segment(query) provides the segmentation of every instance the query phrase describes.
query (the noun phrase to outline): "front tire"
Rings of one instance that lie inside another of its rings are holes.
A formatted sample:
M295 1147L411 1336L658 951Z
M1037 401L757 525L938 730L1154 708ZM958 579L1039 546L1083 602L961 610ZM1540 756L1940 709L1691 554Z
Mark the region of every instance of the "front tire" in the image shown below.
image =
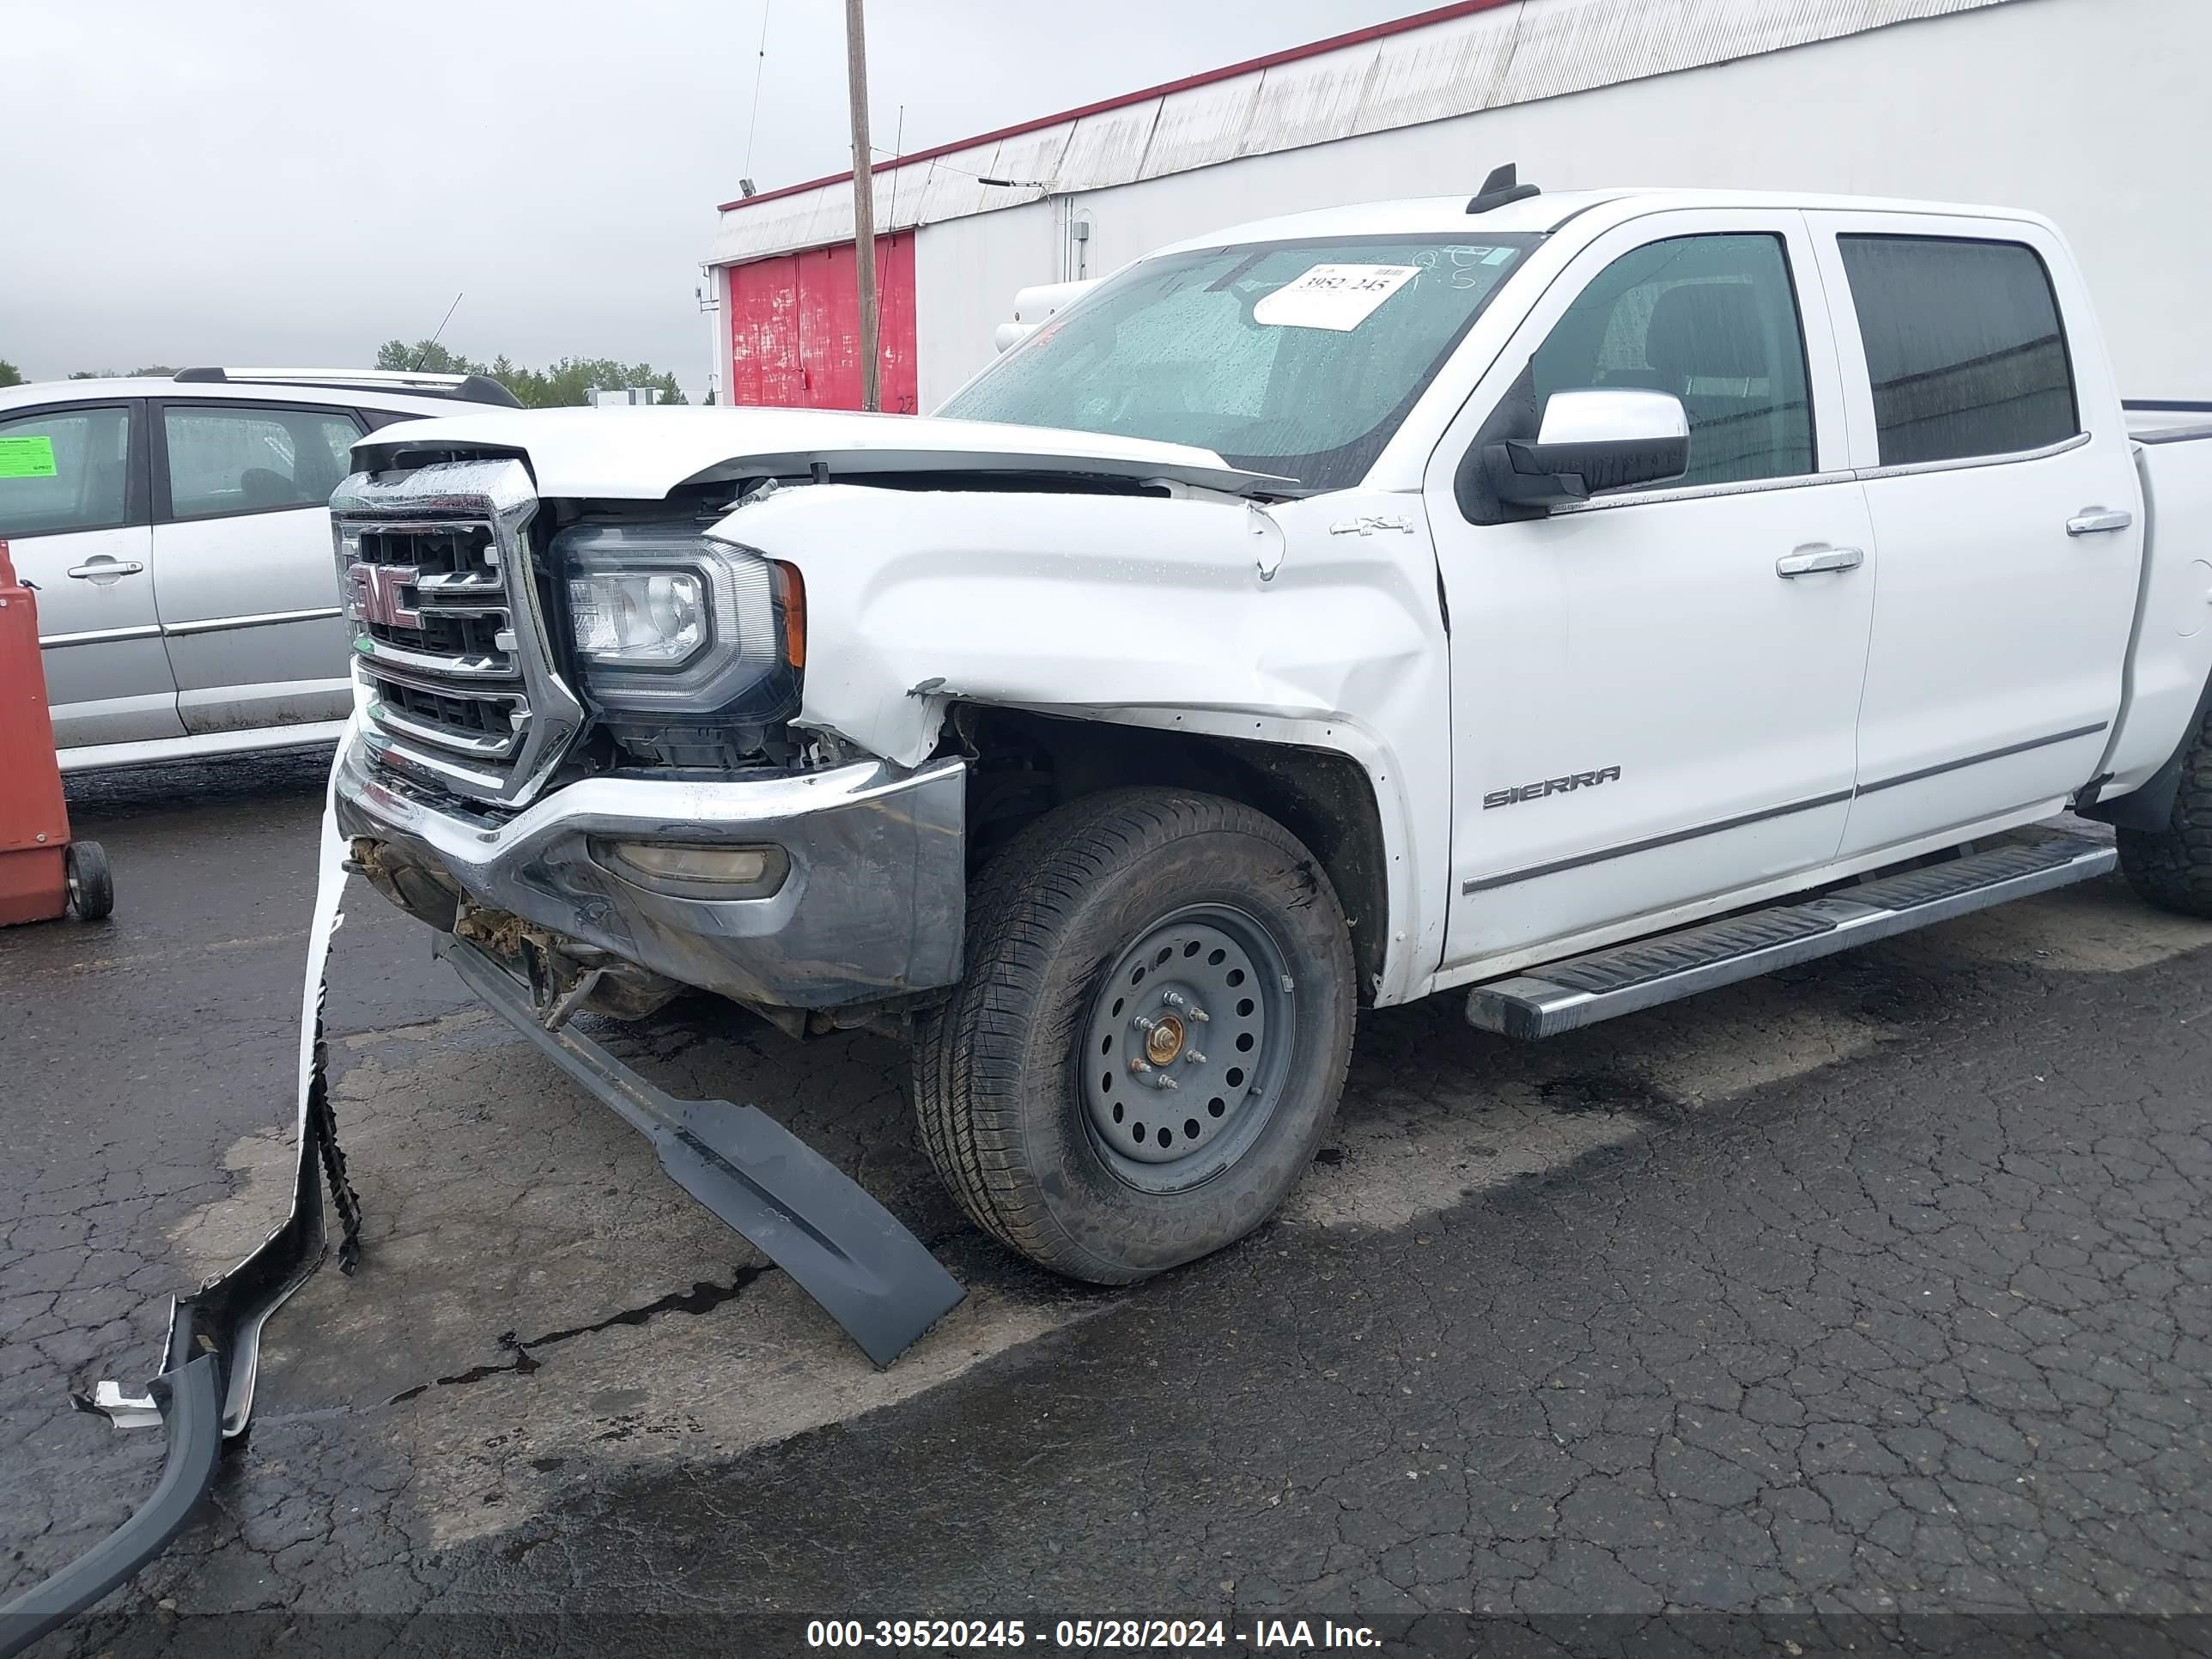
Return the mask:
M2209 715L2183 757L2176 795L2167 826L2154 832L2122 827L2115 832L2121 871L2137 895L2157 908L2193 917L2212 919L2212 715Z
M967 973L947 1004L921 1022L913 1062L917 1112L925 1148L963 1210L1008 1247L1066 1276L1101 1284L1126 1284L1219 1249L1260 1225L1277 1207L1319 1150L1341 1092L1356 1011L1348 929L1333 887L1311 854L1277 823L1241 804L1193 792L1136 787L1069 802L1031 824L985 869L971 905Z

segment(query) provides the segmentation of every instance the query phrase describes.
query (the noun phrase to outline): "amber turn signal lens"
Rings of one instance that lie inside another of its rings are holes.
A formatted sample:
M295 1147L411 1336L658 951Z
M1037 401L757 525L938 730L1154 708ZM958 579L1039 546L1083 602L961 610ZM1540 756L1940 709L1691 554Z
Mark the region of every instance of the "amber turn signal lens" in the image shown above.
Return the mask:
M786 660L792 668L803 668L805 664L806 631L806 601L803 574L794 564L779 561L775 564L784 579L784 642Z
M789 856L781 846L714 846L659 842L614 842L593 837L587 843L592 858L602 866L653 890L687 897L727 899L768 897L780 890L789 872Z

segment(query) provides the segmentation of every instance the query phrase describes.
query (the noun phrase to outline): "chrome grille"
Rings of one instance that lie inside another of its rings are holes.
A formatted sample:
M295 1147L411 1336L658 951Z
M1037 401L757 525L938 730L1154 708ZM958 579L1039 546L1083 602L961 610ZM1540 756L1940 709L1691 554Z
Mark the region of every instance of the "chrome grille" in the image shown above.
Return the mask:
M342 598L353 628L356 679L364 693L364 737L382 764L483 799L520 805L537 792L582 723L580 707L556 670L539 616L526 526L538 506L526 473L517 461L437 464L390 480L358 473L341 485L331 505Z

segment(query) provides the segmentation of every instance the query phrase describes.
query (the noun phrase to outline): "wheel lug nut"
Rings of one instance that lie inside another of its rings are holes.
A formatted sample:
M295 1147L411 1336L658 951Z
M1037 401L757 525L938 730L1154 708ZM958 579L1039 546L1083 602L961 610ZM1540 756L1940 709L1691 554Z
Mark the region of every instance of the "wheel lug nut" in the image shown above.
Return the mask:
M1163 993L1162 1001L1168 1006L1179 1010L1186 1008L1188 1005L1188 999L1179 991L1170 989Z
M1140 1057L1133 1057L1128 1063L1128 1069L1133 1075L1142 1075L1151 1073L1153 1068L1146 1060Z
M1180 1089L1179 1082L1175 1077L1161 1072L1154 1079L1155 1086L1164 1090L1173 1091Z
M1195 1023L1207 1023L1210 1019L1210 1016L1205 1009L1194 1002L1188 1005L1185 1012L1188 1018Z
M1147 1016L1139 1015L1134 1018L1132 1023L1134 1028L1139 1032L1148 1034L1156 1028L1156 1022Z
M1186 1062L1196 1065L1202 1065L1206 1063L1206 1056L1196 1048L1187 1048L1182 1056Z

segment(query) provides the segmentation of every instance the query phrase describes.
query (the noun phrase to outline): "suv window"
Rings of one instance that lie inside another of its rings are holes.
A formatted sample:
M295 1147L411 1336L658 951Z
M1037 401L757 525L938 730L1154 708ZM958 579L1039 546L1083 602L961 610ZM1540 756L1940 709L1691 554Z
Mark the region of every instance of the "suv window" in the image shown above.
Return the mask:
M129 410L122 406L77 408L0 420L0 538L118 527L127 523L131 461Z
M1871 377L1881 465L1893 465L2006 454L2041 448L2075 435L2080 428L2070 362L2050 274L2033 249L2014 242L1845 234L1838 238Z
M1672 239L1639 248L1614 261L1585 288L1534 356L1531 368L1538 408L1559 391L1626 386L1668 392L1684 403L1691 433L1688 471L1674 487L1802 475L1815 470L1804 344L1787 257L1779 236L1750 234Z
M325 505L338 483L352 470L349 452L362 431L350 416L325 410L240 405L168 406L163 413L171 516L180 520Z

